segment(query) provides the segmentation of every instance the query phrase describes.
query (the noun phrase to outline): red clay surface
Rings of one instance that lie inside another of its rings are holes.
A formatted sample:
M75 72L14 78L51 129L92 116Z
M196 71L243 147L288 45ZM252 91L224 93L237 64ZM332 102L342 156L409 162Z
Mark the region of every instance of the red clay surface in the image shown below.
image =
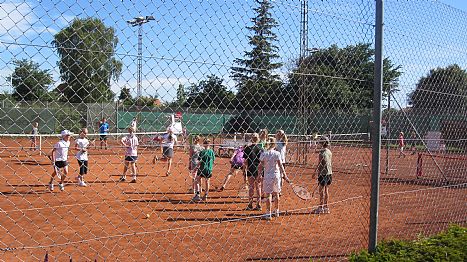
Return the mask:
M165 177L164 164L151 165L154 149L140 151L138 184L116 182L123 169L121 148L92 149L90 153L90 171L86 178L89 187L79 188L74 181L77 171L77 163L70 154L70 173L64 192L47 190L47 185L52 169L48 159L33 152L16 148L0 149L0 258L4 261L39 261L49 252L49 261L84 261L146 261L186 261L190 260L213 261L309 260L314 259L345 260L349 253L368 247L371 152L369 148L333 146L334 180L331 189L331 214L317 215L309 213L317 204L318 200L307 201L299 200L288 186L284 186L280 209L285 213L271 221L257 219L258 211L244 211L247 202L235 196L243 181L240 175L233 177L225 192L210 192L208 202L192 204L187 172L188 155L181 150L176 151L172 176ZM467 190L465 186L434 187L421 183L405 183L415 177L416 155L398 159L396 151L391 151L389 174L382 176L383 181L380 186L379 239L395 238L414 239L420 234L429 235L444 229L451 223L466 224L467 204ZM313 190L316 183L311 177L313 169L289 165L286 169L291 178ZM219 186L228 170L228 158L216 158L212 188ZM28 140L11 141L3 139L0 146L7 147L28 146ZM308 167L315 167L317 155L310 153L307 160ZM294 158L291 146L289 159ZM394 178L405 178L404 183Z

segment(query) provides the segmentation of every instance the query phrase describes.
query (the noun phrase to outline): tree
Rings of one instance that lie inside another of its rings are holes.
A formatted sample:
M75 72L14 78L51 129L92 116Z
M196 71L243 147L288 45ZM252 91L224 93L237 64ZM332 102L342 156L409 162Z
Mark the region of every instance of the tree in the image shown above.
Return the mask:
M14 71L8 78L12 83L14 90L12 95L15 100L19 101L23 100L27 101L31 101L38 100L44 97L47 93L48 86L53 83L53 79L51 73L47 70L41 70L39 64L34 62L25 59L21 60L16 60L12 62L16 66Z
M196 84L191 85L188 91L186 101L184 105L188 107L208 108L215 109L224 109L233 107L233 101L235 98L235 94L227 89L227 87L222 84L223 80L215 75L210 75L207 80L203 80Z
M298 61L296 67L289 75L289 83L288 90L291 96L290 101L301 101L301 103L294 103L290 106L299 108L304 106L312 110L318 110L322 109L333 110L344 112L358 112L372 108L374 77L374 50L370 48L370 44L358 44L354 46L350 45L344 48L340 48L334 45L326 49L320 50ZM399 77L401 75L400 66L393 65L391 61L386 58L383 63L384 96L387 96L389 88L395 93Z
M409 100L408 102L412 105L414 109L423 110L427 113L465 113L467 109L467 74L466 70L461 69L459 65L454 64L444 68L438 67L438 68L430 70L429 74L419 80L414 91L408 95Z
M94 18L74 19L72 24L55 35L52 43L57 49L60 59L58 63L62 80L66 83L63 94L67 101L75 103L84 102L99 102L112 101L115 95L110 88L110 82L112 78L117 81L122 69L122 63L115 58L115 50L118 40L112 27L106 27L101 20Z
M281 67L282 63L274 63L273 60L278 59L278 47L273 43L277 41L277 37L273 30L278 24L272 16L270 11L273 7L269 0L254 0L259 6L253 9L256 13L256 17L252 18L253 26L246 28L253 32L253 36L248 36L249 43L252 47L252 51L244 51L245 58L238 58L233 61L240 66L231 68L231 76L236 82L238 91L237 95L239 103L241 104L240 109L258 109L275 108L277 104L277 91L281 88L282 84L278 75L272 72Z
M122 102L123 104L128 105L132 105L134 104L134 100L131 95L130 90L129 88L125 87L124 86L121 90L120 94L118 98L118 100Z
M179 85L177 89L176 98L177 99L173 102L171 106L181 107L184 106L187 100L187 93L185 90L185 89L184 85L180 84Z

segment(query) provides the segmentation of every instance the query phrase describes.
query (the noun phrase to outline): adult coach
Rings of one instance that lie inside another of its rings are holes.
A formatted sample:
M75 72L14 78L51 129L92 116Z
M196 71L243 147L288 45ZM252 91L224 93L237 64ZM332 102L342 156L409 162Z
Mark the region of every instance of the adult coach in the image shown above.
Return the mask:
M109 125L107 122L105 117L103 117L101 121L99 123L100 144L101 149L102 149L104 145L106 150L108 147L107 139L107 135L109 131Z

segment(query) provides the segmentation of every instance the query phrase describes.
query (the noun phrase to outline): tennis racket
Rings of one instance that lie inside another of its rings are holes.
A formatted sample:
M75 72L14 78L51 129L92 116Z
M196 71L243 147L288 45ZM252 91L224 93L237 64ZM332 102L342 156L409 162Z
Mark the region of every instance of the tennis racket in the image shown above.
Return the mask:
M246 183L242 185L238 191L238 195L240 199L248 199L249 197L249 187L248 183Z
M47 157L52 163L52 165L56 174L57 178L61 180L62 175L61 174L60 168L58 168L55 164L55 163L51 157L52 156L47 155Z
M297 197L303 200L309 200L314 198L314 191L310 193L304 186L299 185L295 184L291 181L289 181L290 186L291 186L294 193Z

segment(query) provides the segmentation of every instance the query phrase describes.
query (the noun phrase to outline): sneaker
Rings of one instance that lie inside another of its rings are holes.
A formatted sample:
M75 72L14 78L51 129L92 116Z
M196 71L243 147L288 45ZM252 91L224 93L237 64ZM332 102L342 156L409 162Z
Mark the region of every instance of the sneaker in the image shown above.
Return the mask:
M200 194L196 194L192 199L192 201L197 202L201 201L201 199L199 195Z
M83 181L81 180L78 184L78 186L82 187L86 187L88 185Z
M311 212L314 214L322 214L324 210L323 209L322 207L319 207L315 209Z
M122 176L119 180L119 182L123 182L126 181L126 177L124 176Z
M54 185L53 184L49 184L48 187L50 191L53 191L54 189Z
M261 204L258 203L255 208L255 210L260 211L262 210L262 208Z
M64 191L64 184L63 183L59 183L58 185L60 190L63 191Z
M245 210L249 211L253 210L253 206L252 203L249 203Z
M275 210L274 212L273 210L272 216L277 217L279 217L280 212L278 211L280 210Z
M322 213L325 214L330 214L330 209L326 207L324 208L323 209Z
M207 201L208 197L208 194L205 194L202 198L203 201Z
M133 179L132 177L132 181L131 179L130 183L136 183L137 181L135 176Z
M166 172L166 175L167 177L171 175L171 173L170 172Z
M225 190L225 187L223 186L219 188L218 191L221 192Z
M267 213L263 215L262 214L261 218L267 220L272 220L272 215L269 213Z

